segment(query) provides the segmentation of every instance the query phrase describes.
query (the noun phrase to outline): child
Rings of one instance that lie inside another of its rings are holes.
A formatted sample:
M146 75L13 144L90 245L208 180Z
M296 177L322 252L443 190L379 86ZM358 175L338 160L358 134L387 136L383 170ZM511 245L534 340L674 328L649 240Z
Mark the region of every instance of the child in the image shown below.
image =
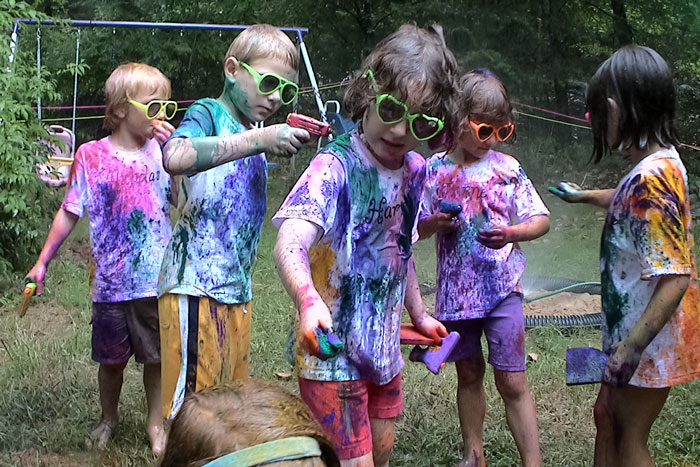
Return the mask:
M596 427L595 466L622 465L653 466L647 446L649 432L667 398L671 386L692 381L700 376L700 314L686 170L675 148L680 144L673 122L675 111L675 90L668 65L655 51L646 47L631 45L620 49L601 65L589 83L586 105L594 136L593 159L597 163L614 149L634 168L618 183L616 190L582 190L576 185L564 182L552 191L566 201L590 203L608 210L601 241L601 272L603 323L603 348L609 355L599 395L594 408Z
M163 355L163 414L168 417L174 417L187 392L248 377L251 304L251 274L266 209L267 162L264 152L288 156L295 154L310 137L307 131L281 124L258 129L253 125L264 120L296 97L298 90L296 82L299 57L296 47L284 33L269 25L256 25L245 30L230 44L224 63L225 85L218 99L200 99L189 108L179 127L164 147L164 166L172 174L183 174L180 213L163 261L158 291Z
M280 276L297 309L297 363L301 395L330 438L343 465L388 465L394 442L394 420L402 411L401 369L403 365L399 341L402 305L406 293L406 306L416 327L437 341L447 334L443 326L427 314L420 299L412 256L412 246L424 177L424 159L414 151L421 141L441 139L443 126L448 126L457 67L453 54L446 48L440 31L433 35L415 26L404 25L377 45L347 89L344 100L354 121L359 121L358 129L339 137L317 154L272 221L280 228L274 257ZM337 356L323 361L314 333L318 329L333 330L345 345Z
M212 465L228 466L261 464L272 465L278 462L287 461L286 466L335 466L339 465L331 444L323 434L321 427L301 400L279 385L268 381L252 379L234 381L224 386L211 387L188 395L173 422L170 431L168 445L160 467L176 467L201 466L218 458ZM276 440L289 440L290 446L279 445Z
M101 420L85 443L103 449L118 421L118 404L123 378L123 371L131 355L144 366L144 386L148 405L147 430L153 453L158 456L166 445L160 409L160 350L156 290L159 268L171 231L168 199L171 193L170 178L163 169L161 148L158 141L164 141L175 129L162 118L173 118L178 103L168 100L171 93L170 81L158 70L145 64L129 63L116 67L105 83L106 107L104 127L112 132L110 136L83 144L77 151L71 170L64 201L57 213L38 261L27 275L37 283L37 293L41 294L47 267L86 209L90 220L90 236L95 269L92 285L92 359L99 363L98 379L102 412Z
M455 361L458 378L457 402L464 447L464 459L460 465L485 466L483 447L483 423L486 409L483 381L485 366L480 342L482 333L486 335L489 348L489 363L493 366L496 385L505 405L507 421L516 443L524 466L535 466L541 464L535 408L525 373L524 323L520 280L525 268L525 257L517 244L543 236L549 229L548 211L516 158L492 149L497 143L509 140L515 131L514 114L505 88L494 74L484 68L465 74L459 83L460 104L457 114L460 123L456 150L436 154L427 161L426 184L418 230L422 239L437 233L437 285L435 315L450 331L458 331L462 338L449 359ZM440 211L440 200L455 202L463 208L459 216Z

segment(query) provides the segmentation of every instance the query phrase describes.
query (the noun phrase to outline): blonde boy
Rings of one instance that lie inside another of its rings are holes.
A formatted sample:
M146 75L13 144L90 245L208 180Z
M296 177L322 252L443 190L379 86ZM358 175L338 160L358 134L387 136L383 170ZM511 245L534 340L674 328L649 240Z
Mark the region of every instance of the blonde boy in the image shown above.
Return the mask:
M169 99L171 92L170 81L157 69L144 64L129 63L120 66L112 72L105 84L106 110L104 127L113 133L102 139L86 143L79 147L72 166L64 200L54 219L48 237L36 263L27 275L37 283L37 293L41 294L48 265L81 216L87 211L90 225L90 237L95 268L91 294L93 303L92 328L92 359L99 363L98 379L102 414L100 422L86 440L86 445L104 448L118 422L118 403L126 364L133 353L137 362L144 364L144 384L148 408L146 431L154 454L159 455L165 447L165 436L160 410L160 353L156 290L159 267L171 232L168 200L171 196L170 177L163 169L161 148L158 141L164 141L175 129L162 118L172 118L178 105Z
M304 142L310 139L308 132L281 124L258 129L254 126L294 99L299 91L296 82L299 57L295 46L285 34L270 25L255 25L242 32L230 45L223 66L225 81L222 94L216 99L208 98L200 99L189 108L179 127L164 147L164 166L169 173L183 175L179 217L163 261L158 291L163 355L163 414L174 418L186 394L214 385L247 378L248 372L252 294L251 274L266 208L267 161L265 153L286 156L294 155Z

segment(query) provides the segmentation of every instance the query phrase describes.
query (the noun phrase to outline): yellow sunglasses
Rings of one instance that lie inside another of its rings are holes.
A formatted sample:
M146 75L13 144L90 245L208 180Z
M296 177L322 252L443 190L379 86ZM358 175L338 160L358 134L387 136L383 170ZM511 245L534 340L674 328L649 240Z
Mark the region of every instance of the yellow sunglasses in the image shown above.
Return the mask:
M168 100L152 100L145 104L139 102L128 98L128 102L144 111L148 119L155 119L159 114L163 113L167 121L173 118L178 109L178 105L176 101Z

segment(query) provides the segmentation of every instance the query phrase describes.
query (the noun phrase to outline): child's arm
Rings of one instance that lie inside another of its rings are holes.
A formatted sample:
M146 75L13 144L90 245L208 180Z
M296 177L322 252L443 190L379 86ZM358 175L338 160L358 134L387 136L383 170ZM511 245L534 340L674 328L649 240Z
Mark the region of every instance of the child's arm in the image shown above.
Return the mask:
M619 387L626 385L632 377L638 366L642 353L664 326L676 310L687 289L690 280L688 275L667 275L660 278L648 304L645 310L626 338L617 344L608 360L603 377L603 382Z
M326 329L332 328L332 321L330 311L315 288L313 282L308 254L308 250L320 237L322 232L320 228L311 222L300 219L286 219L280 226L277 240L274 250L274 257L277 270L284 286L300 313L300 324L298 337L300 345L313 355L320 357L320 350L315 335L315 330L319 327Z
M484 245L493 249L499 249L509 243L528 241L538 238L548 232L550 226L549 217L544 215L537 215L529 218L520 224L495 227L479 231L477 235L477 240Z
M163 148L163 163L166 171L174 175L184 174L191 175L201 172L228 162L264 152L273 155L289 157L297 153L303 144L311 139L310 134L305 130L291 127L285 124L280 124L259 129L255 128L239 133L223 136L194 137L190 138L176 137L169 140Z
M43 283L46 273L49 264L62 244L74 228L79 218L78 216L60 208L55 217L42 250L36 263L26 276L32 278L37 285L36 294L41 295L43 291Z
M555 187L549 187L548 191L565 201L569 203L585 203L594 205L606 209L610 206L615 191L614 189L592 190L582 190L577 184L569 182L561 182Z
M404 304L411 318L412 324L424 335L432 338L436 345L439 345L442 337L446 337L448 334L447 330L443 324L428 314L425 307L421 296L413 257L411 257L408 266L406 291Z
M432 215L420 219L418 223L418 231L420 240L426 239L439 232L446 233L452 232L457 229L459 220L458 218L449 213L439 212Z

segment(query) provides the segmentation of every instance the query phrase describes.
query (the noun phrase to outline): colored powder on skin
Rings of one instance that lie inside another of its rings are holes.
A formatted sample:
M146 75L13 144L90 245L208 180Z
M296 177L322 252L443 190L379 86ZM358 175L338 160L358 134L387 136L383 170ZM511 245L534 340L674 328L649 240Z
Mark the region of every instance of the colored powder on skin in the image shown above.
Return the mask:
M243 116L252 121L250 114L250 106L248 102L248 94L241 88L239 83L227 75L223 92L219 99L234 117L237 120L241 121L237 116L242 114Z

